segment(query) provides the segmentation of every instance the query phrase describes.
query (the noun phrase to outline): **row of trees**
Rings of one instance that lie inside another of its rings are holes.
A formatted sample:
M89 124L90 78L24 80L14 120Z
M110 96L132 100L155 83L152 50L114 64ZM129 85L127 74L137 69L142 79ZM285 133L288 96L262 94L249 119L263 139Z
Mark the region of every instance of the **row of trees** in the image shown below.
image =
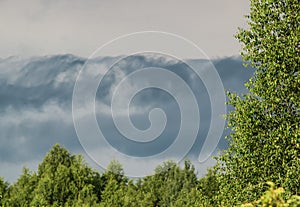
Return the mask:
M208 171L207 175L201 179L197 179L194 167L187 161L182 169L175 163L169 162L157 167L155 174L136 181L130 180L125 176L121 166L115 161L110 164L108 171L100 175L86 165L81 157L70 155L65 149L55 145L40 165L36 173L31 173L26 167L16 183L9 185L0 179L0 203L4 206L150 206L231 206L246 204L243 206L300 206L300 198L292 195L299 195L300 191L300 77L299 69L300 63L300 0L251 0L250 13L247 17L249 26L247 30L241 29L237 36L243 46L243 51L242 55L245 61L257 69L255 75L246 85L249 90L248 94L241 96L232 93L228 93L229 103L235 108L228 115L228 125L232 132L228 137L229 147L217 158L218 164ZM270 190L263 196L264 191L268 189L267 181L272 181ZM286 191L282 190L279 186L283 187Z
M81 156L77 156L71 155L68 151L57 144L51 150L45 157L43 161L39 166L37 172L30 172L27 168L23 168L23 172L15 184L9 185L1 180L0 183L0 205L5 206L88 206L181 206L182 202L192 202L185 196L190 196L191 191L196 194L198 193L196 189L201 188L206 189L203 193L209 195L214 191L207 191L206 185L210 188L216 188L218 185L212 185L214 181L205 182L197 179L193 165L188 160L182 169L176 163L169 161L160 166L155 169L155 174L138 180L130 180L125 176L121 165L116 161L112 161L105 172L101 174L93 170L85 164Z
M224 195L221 182L225 181L220 174L217 173L217 167L210 169L205 177L197 179L194 167L187 159L182 167L171 161L168 161L156 168L154 175L135 180L130 179L125 176L122 167L117 161L113 160L108 167L106 172L100 174L86 165L80 155L76 156L72 155L65 149L56 144L50 151L39 166L37 172L30 172L26 167L16 183L9 185L0 178L0 206L24 207L28 206L35 207L56 207L60 206L71 207L84 206L88 207L92 206L105 207L146 207L144 206L161 207L219 206L221 205L228 206L220 195ZM285 204L283 193L283 188L275 189L273 183L269 183L271 188L261 199L253 202L253 204L244 202L244 206L263 206L276 203L270 206L300 206L300 197L292 196ZM228 198L233 206L233 201L237 201L235 197Z

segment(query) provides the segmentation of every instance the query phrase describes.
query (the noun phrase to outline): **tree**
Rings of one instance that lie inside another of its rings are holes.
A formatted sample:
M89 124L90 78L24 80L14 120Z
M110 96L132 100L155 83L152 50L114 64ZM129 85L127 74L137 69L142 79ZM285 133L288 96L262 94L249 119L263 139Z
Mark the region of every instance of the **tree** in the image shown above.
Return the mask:
M5 199L8 188L8 183L3 181L3 180L0 176L0 206L4 205Z
M64 206L62 205L72 206L76 204L80 205L89 204L94 204L99 201L100 195L99 189L101 185L100 174L94 171L83 162L83 157L71 155L66 149L56 144L50 151L39 166L37 175L38 181L34 190L34 196L32 206L39 206L40 204L54 206Z
M33 196L32 192L33 192L37 182L37 178L35 173L30 172L29 168L24 167L21 175L17 181L16 183L9 187L8 192L9 195L6 202L7 206L29 206Z
M107 206L111 206L120 207L124 206L124 199L127 189L127 180L125 176L124 175L124 171L122 165L116 160L112 160L107 167L107 169L102 176L105 182L105 187L102 193L100 206L106 207Z
M215 166L215 167L208 169L207 173L204 177L200 178L198 182L197 189L200 195L201 195L199 198L204 204L205 202L205 206L216 206L216 196L218 195L219 189L219 184L220 186L219 180L219 176L217 171L218 167L219 166Z
M107 167L107 169L103 175L103 177L107 180L109 180L111 178L117 181L117 183L127 182L127 178L124 175L124 171L122 165L117 160L113 159L109 164Z
M203 199L204 197L198 189L194 188L193 188L189 190L187 189L183 189L180 193L178 197L170 206L173 207L197 207L210 206L206 198L204 199Z
M188 188L184 188L180 191L179 195L176 200L171 206L177 207L184 206L202 206L217 206L216 199L219 192L219 180L218 178L219 176L217 172L217 166L214 167L209 169L206 175L198 180L199 181L193 182L194 184L193 186Z
M242 56L246 62L257 69L255 74L246 85L250 93L239 97L233 93L229 93L229 104L235 108L228 115L228 125L232 130L229 139L229 149L219 158L222 164L221 173L224 179L221 183L221 192L220 199L228 205L258 198L265 187L265 181L272 181L285 188L287 194L299 194L300 190L300 102L300 75L299 71L300 63L300 5L299 0L251 0L250 13L247 17L249 28L240 30L237 36L243 46Z
M80 156L71 155L66 149L55 144L50 151L45 157L42 163L39 165L37 173L31 173L27 168L23 168L23 172L17 182L7 188L7 184L4 184L6 193L2 205L5 206L25 206L82 206L96 206L96 204L100 202L101 192L103 187L100 174L94 171L84 163L83 158ZM2 187L1 178L0 180L0 194Z
M284 207L296 207L300 206L300 196L295 196L295 195L291 197L286 201L282 198L282 193L283 195L284 189L282 188L274 189L274 183L270 182L268 182L269 187L270 186L269 190L265 192L263 196L258 200L252 203L247 203L242 205L242 207L256 207L254 206L261 207L269 206Z
M102 194L101 205L99 206L107 207L111 206L118 207L123 207L124 205L124 199L126 188L125 184L123 183L118 183L118 181L112 177L110 177L106 186Z
M172 206L176 201L180 195L181 191L185 190L189 191L197 185L197 179L194 167L190 161L186 160L184 164L184 168L182 170L175 162L171 161L166 161L161 165L156 167L154 176L148 176L143 179L139 191L143 192L145 196L145 200L146 200L152 204L149 206L162 206L160 207Z

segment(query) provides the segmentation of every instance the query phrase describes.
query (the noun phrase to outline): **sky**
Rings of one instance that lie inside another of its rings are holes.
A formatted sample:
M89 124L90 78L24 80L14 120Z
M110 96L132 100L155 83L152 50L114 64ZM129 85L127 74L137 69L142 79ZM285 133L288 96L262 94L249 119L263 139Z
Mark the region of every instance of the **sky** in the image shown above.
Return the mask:
M228 0L224 1L216 0L199 0L177 1L165 0L161 1L157 0L147 1L133 0L123 1L113 0L109 1L97 0L79 0L69 1L63 0L59 1L33 0L24 1L12 0L0 0L0 57L19 56L34 56L54 54L63 54L68 53L80 56L87 57L91 55L97 48L109 41L125 34L143 31L162 31L177 34L190 40L199 46L210 58L238 55L240 50L240 46L238 42L234 37L237 31L237 27L246 27L246 22L243 16L249 12L249 0ZM185 53L189 58L189 51ZM116 55L114 50L113 54L106 55Z
M242 61L239 55L240 45L234 37L238 26L246 27L243 15L248 13L248 0L210 1L136 1L98 1L94 0L54 1L30 0L25 2L12 0L0 0L0 157L0 176L13 183L20 174L24 165L35 171L47 151L56 143L60 143L73 153L82 154L92 167L99 170L103 169L111 159L116 158L120 160L129 176L140 176L149 174L157 165L166 159L179 160L185 156L198 162L199 154L204 153L202 158L227 147L224 137L228 133L219 122L223 112L232 108L224 106L225 98L223 89L245 93L244 83L250 78L254 70L243 68ZM211 157L195 167L201 175L205 174L207 166L212 166L214 162ZM164 47L175 54L174 57L164 53L145 52L138 54L133 54L135 50L144 49L148 51L156 47L165 52ZM221 138L205 142L210 135ZM195 55L195 48L201 50L202 56ZM99 141L99 128L104 138ZM142 31L161 31L154 33L142 33ZM127 158L121 156L117 152L125 154ZM168 152L168 146L174 146ZM94 125L98 127L96 131Z

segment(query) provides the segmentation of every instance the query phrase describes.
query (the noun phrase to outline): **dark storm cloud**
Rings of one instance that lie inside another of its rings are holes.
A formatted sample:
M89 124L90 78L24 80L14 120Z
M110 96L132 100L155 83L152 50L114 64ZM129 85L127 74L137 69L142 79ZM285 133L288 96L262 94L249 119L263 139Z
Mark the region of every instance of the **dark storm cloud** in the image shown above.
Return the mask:
M71 151L84 153L76 136L72 120L72 110L71 106L73 89L76 78L82 66L86 63L86 59L70 55L49 56L29 58L25 59L13 57L0 60L0 166L6 166L0 170L0 176L4 176L9 180L13 180L17 177L9 177L7 168L15 169L17 165L23 163L38 162L54 143L61 143ZM173 125L178 125L178 107L172 97L160 90L150 89L141 92L132 101L132 121L139 129L146 129L149 125L148 114L152 107L162 107L171 118L164 132L165 139L161 139L147 147L142 147L138 144L133 145L125 144L125 141L116 130L104 107L98 110L98 119L106 120L104 133L109 137L111 144L123 152L134 155L149 155L157 153L167 147L172 141L177 131ZM185 63L176 61L171 61L167 59L140 55L126 58L119 62L111 71L100 85L97 95L97 101L106 107L110 102L112 86L127 74L140 68L149 67L161 67L175 72L187 82L194 90L200 104L201 124L199 136L190 154L197 155L203 143L203 139L209 126L210 117L208 95L200 79L194 79ZM243 85L254 72L250 69L243 69L241 58L225 58L214 60L213 62L222 79L225 88L239 93L247 92ZM86 69L97 67L105 73L105 68L119 58L106 57L90 60ZM200 65L208 62L205 60L190 60ZM227 145L223 138L219 145L220 149ZM91 77L95 74L90 73Z
M10 58L2 60L0 64L1 82L0 95L1 93L0 105L0 109L4 111L7 107L11 107L15 109L23 109L27 107L31 108L39 109L48 102L53 101L59 104L70 104L74 82L77 75L78 71L83 64L85 60L69 55L65 55L61 56L39 57L24 60L16 58Z

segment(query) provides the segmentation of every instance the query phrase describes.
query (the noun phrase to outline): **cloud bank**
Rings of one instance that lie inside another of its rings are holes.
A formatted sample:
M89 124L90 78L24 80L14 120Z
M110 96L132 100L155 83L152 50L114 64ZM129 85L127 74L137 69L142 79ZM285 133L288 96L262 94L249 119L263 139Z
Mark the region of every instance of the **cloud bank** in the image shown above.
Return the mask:
M14 181L21 172L21 168L25 164L34 169L54 143L60 143L72 152L84 154L92 166L97 166L86 155L77 137L72 120L72 95L75 82L79 72L86 62L86 59L71 55L56 55L54 56L47 56L26 58L12 57L0 60L0 167L0 176L4 177L9 181ZM179 106L171 95L162 90L151 88L141 91L130 101L130 118L135 127L144 131L150 126L149 113L153 108L160 108L165 112L167 119L165 130L156 140L145 143L136 142L127 139L118 132L110 114L111 99L115 88L121 80L133 71L149 67L160 67L175 73L183 79L193 90L199 104L201 120L200 129L196 141L188 155L192 159L197 157L206 136L210 121L210 104L207 92L201 80L197 79L184 63L172 60L165 57L158 57L145 54L127 57L118 62L104 77L97 90L95 102L96 106L97 121L107 140L115 149L132 156L150 156L166 149L174 140L180 125L180 115ZM243 84L252 76L253 70L243 68L241 59L237 57L214 59L213 63L221 78L225 89L242 93L247 92ZM120 57L100 57L89 61L87 68L90 78L97 78L93 72L96 68L100 73ZM123 88L123 94L122 98L126 99L126 93L134 89L137 84L133 81L129 81ZM207 60L186 60L206 69ZM226 148L226 142L223 137L217 147L221 149ZM200 173L204 173L205 169L199 169ZM146 164L152 170L152 165ZM108 150L102 147L103 151ZM88 112L83 111L83 115ZM224 135L229 132L224 131ZM176 157L176 153L171 156Z

